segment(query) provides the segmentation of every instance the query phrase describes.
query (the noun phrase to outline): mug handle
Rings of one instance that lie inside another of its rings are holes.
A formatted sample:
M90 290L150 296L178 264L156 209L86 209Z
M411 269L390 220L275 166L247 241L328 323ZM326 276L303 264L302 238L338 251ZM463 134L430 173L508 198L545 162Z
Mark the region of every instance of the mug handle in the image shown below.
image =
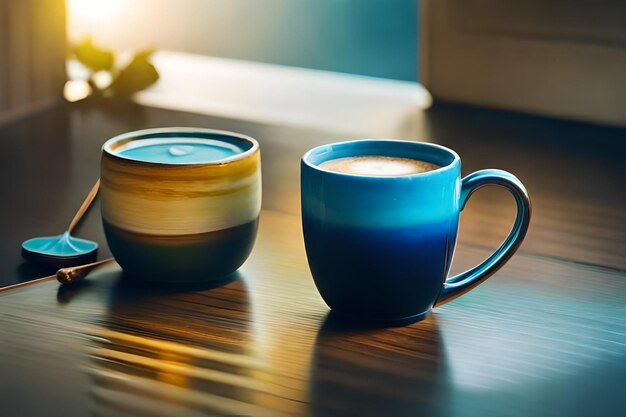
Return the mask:
M517 207L517 215L512 229L502 244L484 261L475 267L456 276L447 279L435 305L441 305L469 291L487 279L502 267L519 248L527 232L531 215L531 205L529 197L525 188L519 179L506 171L494 169L487 169L472 173L461 180L460 210L463 210L469 197L477 190L485 186L495 185L503 187L509 191L515 199Z

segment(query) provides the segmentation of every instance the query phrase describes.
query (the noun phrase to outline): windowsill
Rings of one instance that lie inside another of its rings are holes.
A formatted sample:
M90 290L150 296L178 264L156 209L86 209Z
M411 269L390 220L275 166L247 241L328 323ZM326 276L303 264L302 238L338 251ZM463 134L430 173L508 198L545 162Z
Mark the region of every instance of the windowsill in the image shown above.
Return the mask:
M136 95L135 100L139 103L148 106L281 125L316 128L355 135L364 134L392 137L411 135L420 112L431 105L431 96L424 87L417 83L383 79L316 70L282 66L277 65L163 51L154 54L153 62L161 74L161 80L152 87Z

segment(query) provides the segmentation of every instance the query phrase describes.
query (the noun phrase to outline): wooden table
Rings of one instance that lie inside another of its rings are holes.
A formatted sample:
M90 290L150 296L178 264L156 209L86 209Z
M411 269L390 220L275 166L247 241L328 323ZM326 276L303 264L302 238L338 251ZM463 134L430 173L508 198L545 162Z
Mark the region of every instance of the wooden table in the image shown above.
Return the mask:
M534 217L526 241L517 255L489 281L467 295L436 309L428 320L401 328L361 329L335 323L316 291L306 264L299 218L299 156L312 146L349 138L329 132L264 125L126 105L111 109L90 105L62 106L0 128L0 173L5 181L0 191L3 237L0 241L0 280L7 286L52 272L20 261L18 243L31 236L61 232L99 173L99 148L105 139L124 131L156 126L188 125L240 131L258 138L262 146L264 200L259 236L254 251L233 282L219 289L144 287L124 281L116 264L93 273L82 286L61 289L54 280L0 292L0 416L240 415L385 416L582 416L621 415L626 408L626 195L623 191L626 131L439 104L422 116L420 139L435 141L460 152L464 174L485 167L505 168L522 178L534 202ZM453 270L458 272L480 261L498 244L512 223L515 208L507 193L488 189L473 197L464 212ZM109 257L95 206L78 235L101 242L100 258Z

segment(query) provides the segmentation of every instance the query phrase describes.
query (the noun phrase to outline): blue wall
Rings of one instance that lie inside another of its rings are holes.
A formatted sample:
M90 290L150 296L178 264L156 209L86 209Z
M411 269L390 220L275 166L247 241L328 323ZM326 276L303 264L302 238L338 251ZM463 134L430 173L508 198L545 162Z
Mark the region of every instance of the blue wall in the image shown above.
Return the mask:
M256 0L256 4L281 3L283 8L275 21L277 26L266 44L250 45L239 52L237 57L275 63L359 74L379 77L414 81L418 79L417 0L325 0L320 1L284 0ZM246 30L263 30L260 16L256 22L250 22ZM214 55L232 56L229 52L216 46ZM272 8L268 7L258 13L272 13ZM231 3L246 3L241 0L230 0Z
M116 27L108 25L100 30L108 30L118 37L119 46L152 44L159 48L233 58L359 74L379 77L414 81L418 79L417 26L418 0L131 0L126 11L115 19ZM93 27L87 27L86 31L94 31Z

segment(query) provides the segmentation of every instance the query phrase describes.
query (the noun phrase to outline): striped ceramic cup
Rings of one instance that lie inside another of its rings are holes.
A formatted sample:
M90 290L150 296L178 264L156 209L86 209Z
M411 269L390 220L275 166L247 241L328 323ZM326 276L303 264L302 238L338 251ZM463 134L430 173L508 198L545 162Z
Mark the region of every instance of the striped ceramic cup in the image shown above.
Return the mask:
M254 244L261 204L261 174L259 145L254 139L237 133L195 128L157 128L127 133L110 139L103 145L101 164L101 196L103 224L108 244L116 260L129 275L151 281L190 282L217 280L237 270L247 258Z

